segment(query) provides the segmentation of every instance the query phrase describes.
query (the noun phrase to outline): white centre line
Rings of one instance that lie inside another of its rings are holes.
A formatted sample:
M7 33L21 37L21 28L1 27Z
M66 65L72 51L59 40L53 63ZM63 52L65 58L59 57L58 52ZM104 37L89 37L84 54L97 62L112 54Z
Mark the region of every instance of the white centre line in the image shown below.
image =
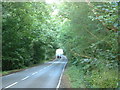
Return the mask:
M19 82L16 82L12 84L4 88L9 88L17 84ZM41 71L51 66L55 63L59 63L57 62L53 62L52 64L38 71ZM20 80L24 80L30 77L31 76L27 76L24 78ZM33 75L37 73L39 72L35 72L33 73L31 74ZM8 76L12 75L11 73L10 75L6 75Z
M35 72L36 75L38 72Z
M24 80L30 77L28 76L27 76L24 78L20 80Z
M12 84L4 88L8 88L18 83L19 82L16 82Z
M33 75L37 73L32 73L32 75Z
M38 71L41 71L53 65L54 63L50 65Z

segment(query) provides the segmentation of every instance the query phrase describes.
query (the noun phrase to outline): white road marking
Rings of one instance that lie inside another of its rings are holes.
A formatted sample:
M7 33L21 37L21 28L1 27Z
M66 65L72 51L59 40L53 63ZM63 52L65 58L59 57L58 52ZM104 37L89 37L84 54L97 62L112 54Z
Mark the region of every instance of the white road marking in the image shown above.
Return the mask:
M53 65L55 63L52 63L52 64L38 71L41 71Z
M66 61L66 63L64 62L65 63L63 69L58 83L57 88L59 88L61 81L64 70L67 63ZM58 62L54 62L50 65L40 70L41 71L51 66L56 63L59 63L61 61L56 61ZM17 84L19 82L16 82L12 84L4 88L9 88ZM24 78L20 80L24 80L30 77L31 76L27 76ZM33 73L31 74L33 75L37 73L39 72L35 72ZM9 74L8 76L10 76Z
M4 88L8 88L18 83L19 82L16 82L12 84Z
M32 75L33 75L37 73L32 73Z
M61 81L63 74L65 67L67 63L67 61L64 65L60 78L58 84L56 88L59 88L60 86Z
M41 71L53 65L54 63L50 65L38 71ZM32 73L32 75L34 75L38 73L39 72L36 72Z
M4 77L8 77L15 74L14 72L13 74L11 74L3 76ZM52 60L54 61L49 61L52 62L54 63L56 61ZM25 69L27 70L23 70L26 71L30 69ZM45 62L48 63L50 62ZM35 68L37 67L32 67ZM51 65L52 65L52 64L51 63Z
M34 75L38 73L39 72L36 72L32 73L32 75Z
M35 74L37 73L39 72L35 72Z
M27 76L24 78L20 80L24 80L30 77L31 76Z

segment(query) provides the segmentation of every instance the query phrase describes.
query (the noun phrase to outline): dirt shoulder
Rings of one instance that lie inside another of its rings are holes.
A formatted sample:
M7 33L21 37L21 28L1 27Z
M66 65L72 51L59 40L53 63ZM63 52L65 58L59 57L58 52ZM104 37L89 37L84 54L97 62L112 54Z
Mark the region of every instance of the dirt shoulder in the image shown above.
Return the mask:
M65 69L65 70L62 77L61 81L60 88L71 88L69 77L66 73L67 71L67 69Z

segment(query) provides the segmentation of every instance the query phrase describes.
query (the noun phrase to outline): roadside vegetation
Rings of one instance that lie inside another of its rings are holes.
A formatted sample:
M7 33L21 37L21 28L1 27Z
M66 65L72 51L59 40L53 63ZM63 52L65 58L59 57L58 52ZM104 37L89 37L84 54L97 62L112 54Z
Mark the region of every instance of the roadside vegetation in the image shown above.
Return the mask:
M20 3L10 2L8 3L2 3L3 20L2 22L3 28L2 37L3 39L2 44L3 48L2 53L3 53L2 58L2 67L3 71L18 69L35 64L41 63L45 60L49 60L55 57L55 50L58 48L63 48L64 51L69 60L68 64L68 68L66 74L69 76L72 88L116 88L120 86L118 86L119 78L118 65L119 49L118 45L120 42L118 35L118 7L118 2L106 2L108 3L102 2L95 3L83 2L77 2L71 3L65 2L61 3L47 4L45 2L39 3Z
M61 41L62 41L64 45L64 49L66 50L68 59L69 59L69 67L67 71L68 76L69 75L71 82L73 88L104 88L117 88L118 86L118 59L118 44L117 40L118 36L118 4L116 3L71 3L67 3L63 10L66 10L65 12L67 12L65 16L67 16L68 21L64 24L63 28L65 32L61 32ZM61 14L62 12L64 13L62 10Z
M53 19L52 18L49 14L50 14L50 10L52 10L52 8L46 5L44 4L46 3L28 3L10 2L3 2L2 5L3 18L2 23L3 21L2 27L3 25L2 39L3 37L2 44L2 55L2 67L3 71L8 70L18 69L35 64L41 63L45 60L49 60L54 58L55 50L57 47L56 43L55 42L55 37L57 34L57 30L54 28L56 24L55 23L54 21L52 24Z

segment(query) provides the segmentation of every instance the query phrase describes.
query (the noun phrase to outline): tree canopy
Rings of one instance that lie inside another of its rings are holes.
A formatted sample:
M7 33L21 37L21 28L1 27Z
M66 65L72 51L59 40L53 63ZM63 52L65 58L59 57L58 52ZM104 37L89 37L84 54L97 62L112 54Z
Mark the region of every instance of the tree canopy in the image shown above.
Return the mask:
M48 4L44 2L6 2L2 2L2 13L3 11L2 20L2 49L2 66L3 70L9 70L21 68L35 64L41 63L45 60L50 60L55 58L55 49L62 48L69 60L69 75L71 78L75 76L72 74L76 69L77 76L71 80L73 87L82 88L86 87L87 88L113 88L118 86L118 58L117 60L118 54L118 44L117 40L118 36L118 3L116 2L63 2L59 4L54 3L52 4ZM76 80L77 84L75 86L74 83ZM84 85L81 86L82 82Z

